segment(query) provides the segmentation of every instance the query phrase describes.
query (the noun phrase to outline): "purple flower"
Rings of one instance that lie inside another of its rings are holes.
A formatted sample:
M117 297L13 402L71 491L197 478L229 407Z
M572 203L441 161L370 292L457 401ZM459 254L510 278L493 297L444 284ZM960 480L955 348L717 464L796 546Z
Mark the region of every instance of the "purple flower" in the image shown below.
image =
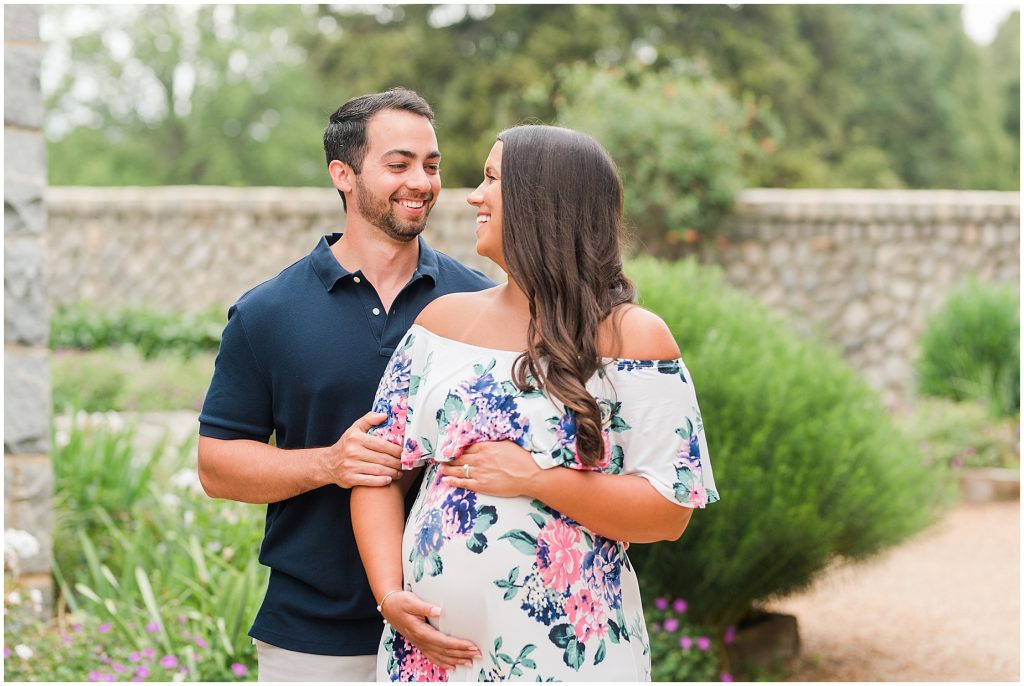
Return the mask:
M62 641L67 644L71 643L73 639L72 638L71 636L67 635L62 635Z
M655 604L656 608L660 610L664 610L668 608L669 603L667 599L663 597L659 597L655 599Z
M3 655L4 659L6 659L10 657L11 653L10 649L5 647L3 650Z
M710 648L711 642L709 638L705 636L699 636L696 641L697 647L702 651L706 651Z
M99 625L98 630L99 633L104 634L108 633L112 630L112 625L108 623L103 624Z
M951 463L952 467L957 469L961 468L963 463L960 457L955 457L952 461Z
M124 672L125 668L122 664L118 663L113 663L111 666L114 671L114 672L119 673L119 674Z
M723 637L723 641L725 645L731 645L735 641L736 631L734 625L729 625L725 630Z
M137 662L141 660L142 656L140 652L136 651L130 654L128 658L130 662Z
M676 632L679 628L679 620L673 617L670 617L664 621L663 627L666 632L671 633Z
M146 633L156 633L160 631L160 624L156 622L151 622L146 625Z
M77 632L81 631L82 627L82 625L78 623L73 623L70 628L73 632Z
M104 655L99 658L102 663L106 664L110 664L111 662L111 658L105 655Z
M136 667L135 675L140 678L145 678L150 676L150 671L147 667L143 666Z
M176 656L168 655L161 658L159 662L161 666L167 669L172 669L178 665L178 659Z
M720 681L725 682L733 682L733 676L728 672L723 672L720 676Z
M178 615L177 618L179 624L185 624L187 620L185 616L183 615Z
M205 640L200 637L195 637L194 641L197 646L204 649L209 647L209 644Z
M152 647L147 647L142 650L142 656L147 658L151 658L155 656L155 651Z
M681 599L676 599L673 603L673 607L674 611L681 614L687 612L688 605L685 600L680 598Z
M244 665L236 662L231 664L230 668L233 673L237 676L242 677L246 676L248 672L248 668Z
M88 681L94 682L99 681L100 673L95 670L90 671L87 677Z
M693 644L692 640L689 636L685 635L680 637L679 642L680 647L684 650L690 650Z
M111 682L115 681L115 675L112 673L100 673L100 677L99 680L105 682Z

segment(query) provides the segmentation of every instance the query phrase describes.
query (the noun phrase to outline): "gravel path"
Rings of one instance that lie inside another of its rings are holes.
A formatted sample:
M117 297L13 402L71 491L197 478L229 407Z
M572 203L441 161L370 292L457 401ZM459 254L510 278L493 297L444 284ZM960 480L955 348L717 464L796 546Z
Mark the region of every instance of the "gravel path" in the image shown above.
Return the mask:
M772 610L797 615L803 654L795 660L789 678L793 681L1019 681L1020 671L1020 501L957 506L939 523L895 549L863 563L832 569L807 591L773 603Z

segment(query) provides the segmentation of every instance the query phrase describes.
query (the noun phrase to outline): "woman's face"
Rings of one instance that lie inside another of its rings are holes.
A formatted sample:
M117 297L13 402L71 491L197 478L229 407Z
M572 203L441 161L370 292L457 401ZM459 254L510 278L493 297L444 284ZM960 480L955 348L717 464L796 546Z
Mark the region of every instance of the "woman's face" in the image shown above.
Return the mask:
M502 218L501 169L503 142L497 141L492 148L485 162L483 182L466 198L468 203L477 208L476 223L476 252L482 256L486 257L505 269L502 248Z

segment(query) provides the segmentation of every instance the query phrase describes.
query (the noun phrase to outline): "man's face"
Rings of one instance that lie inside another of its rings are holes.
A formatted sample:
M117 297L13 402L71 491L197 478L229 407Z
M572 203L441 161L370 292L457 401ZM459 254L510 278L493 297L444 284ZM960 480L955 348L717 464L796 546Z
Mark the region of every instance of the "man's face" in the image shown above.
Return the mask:
M428 215L436 200L441 188L440 171L440 155L434 131L429 119L404 110L384 110L374 115L367 123L367 149L360 174L354 176L354 192L350 202L355 213L396 241L407 242L417 237L424 229Z

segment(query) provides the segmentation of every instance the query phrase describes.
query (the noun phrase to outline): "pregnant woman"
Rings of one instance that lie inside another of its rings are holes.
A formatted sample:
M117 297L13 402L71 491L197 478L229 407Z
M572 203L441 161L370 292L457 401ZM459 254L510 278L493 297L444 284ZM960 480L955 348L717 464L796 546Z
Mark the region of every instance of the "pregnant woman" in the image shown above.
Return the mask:
M508 283L489 290L440 297L422 312L391 359L377 393L374 409L390 416L373 432L403 446L402 468L423 471L423 481L406 522L403 499L413 473L384 488L357 488L352 495L352 518L360 553L387 626L378 652L378 680L402 681L590 680L649 681L649 647L638 586L624 543L677 539L683 533L693 509L718 500L692 380L669 330L659 317L635 305L635 290L623 273L620 246L622 186L613 162L600 145L587 135L559 127L521 125L500 134L485 163L483 182L467 199L477 210L477 251L508 273Z

